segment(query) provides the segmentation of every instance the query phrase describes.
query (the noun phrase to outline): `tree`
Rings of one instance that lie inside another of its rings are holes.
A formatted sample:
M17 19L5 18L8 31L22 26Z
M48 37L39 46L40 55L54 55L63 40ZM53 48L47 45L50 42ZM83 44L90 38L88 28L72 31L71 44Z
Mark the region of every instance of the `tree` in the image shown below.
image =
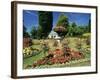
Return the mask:
M57 32L59 36L64 37L66 33L66 28L65 28L61 26L56 26L54 29L55 32Z
M77 27L76 23L74 22L73 21L72 26L73 28Z
M76 29L75 33L74 31L75 36L79 36L83 34L84 32L83 28L77 26Z
M23 24L23 37L26 38L30 37L29 32L28 34L27 29Z
M87 26L85 28L85 33L90 33L91 31L91 20L89 19Z
M79 28L75 22L73 22L72 25L73 31L72 29L73 36L78 36L82 34L82 31L80 26Z
M37 30L37 38L40 39L41 39L43 35L42 32L42 27L40 25Z
M74 22L70 25L69 26L67 29L67 36L75 36L77 32L77 26L75 22Z
M41 34L42 39L43 37L46 38L52 29L52 21L53 19L52 12L42 11L40 11L38 12L39 16L39 25L40 25L42 29L41 28L42 32L41 30L42 33Z
M37 31L35 27L32 27L31 32L30 33L32 38L35 39L37 38Z
M64 37L65 36L67 32L67 28L69 25L68 19L63 13L59 16L55 29L54 27L54 31L56 31L59 35L59 36L63 37L62 36Z
M91 32L91 20L89 18L88 28L88 32Z
M86 29L82 26L76 26L78 25L74 22L70 25L69 26L67 29L67 35L65 36L79 36L83 34L85 30Z
M71 25L67 28L67 32L66 36L73 36L73 27Z
M62 26L67 29L67 28L69 25L68 19L67 16L66 17L63 13L59 16L56 26Z

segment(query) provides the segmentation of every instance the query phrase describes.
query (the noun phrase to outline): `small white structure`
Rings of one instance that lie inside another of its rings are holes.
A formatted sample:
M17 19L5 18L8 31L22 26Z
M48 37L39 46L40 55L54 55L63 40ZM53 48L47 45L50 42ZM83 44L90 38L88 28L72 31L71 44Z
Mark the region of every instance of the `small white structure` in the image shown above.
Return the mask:
M58 43L59 47L60 45L61 37L57 34L58 33L52 30L49 34L48 37L50 39L55 39Z
M60 38L56 32L52 30L49 34L48 37L48 38L53 39L60 39Z

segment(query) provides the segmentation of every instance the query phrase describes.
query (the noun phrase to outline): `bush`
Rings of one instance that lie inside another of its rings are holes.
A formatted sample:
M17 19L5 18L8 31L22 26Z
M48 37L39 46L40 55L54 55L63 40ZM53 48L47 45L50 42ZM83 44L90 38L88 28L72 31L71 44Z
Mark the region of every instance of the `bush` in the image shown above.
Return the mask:
M36 48L29 47L24 49L23 50L23 57L26 58L30 57L39 53L40 53L40 50Z
M41 44L41 40L32 40L32 44L35 45L40 45Z
M91 36L91 33L84 33L82 36L82 37L87 38Z

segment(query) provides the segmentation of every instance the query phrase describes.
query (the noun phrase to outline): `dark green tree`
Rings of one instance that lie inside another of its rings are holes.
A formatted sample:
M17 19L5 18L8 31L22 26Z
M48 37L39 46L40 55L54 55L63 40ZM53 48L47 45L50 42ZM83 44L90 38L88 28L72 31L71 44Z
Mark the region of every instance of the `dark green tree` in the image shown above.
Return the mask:
M23 37L26 38L30 37L29 32L28 34L27 29L23 24Z
M42 38L46 38L52 29L53 24L52 26L53 18L52 12L42 11L40 11L38 12L39 16L39 25L41 26L42 30L41 32L43 33L40 34Z
M73 21L72 26L73 28L77 27L76 23L74 22Z
M91 20L89 18L89 21L86 27L85 28L85 33L87 33L91 32Z
M32 38L35 39L37 38L37 31L35 27L32 27L31 32L30 33Z
M91 20L89 19L88 27L88 31L91 32Z
M41 39L43 35L42 32L42 27L40 25L37 30L37 38L40 39Z

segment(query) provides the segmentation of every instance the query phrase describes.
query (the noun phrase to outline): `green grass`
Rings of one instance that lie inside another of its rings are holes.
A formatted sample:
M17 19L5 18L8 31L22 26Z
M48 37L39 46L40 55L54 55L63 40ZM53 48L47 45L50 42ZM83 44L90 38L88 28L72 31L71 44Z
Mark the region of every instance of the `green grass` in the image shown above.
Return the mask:
M24 69L27 65L31 65L36 61L43 58L45 55L43 52L40 52L40 53L34 56L27 58L23 59L24 64L23 62L23 67Z

